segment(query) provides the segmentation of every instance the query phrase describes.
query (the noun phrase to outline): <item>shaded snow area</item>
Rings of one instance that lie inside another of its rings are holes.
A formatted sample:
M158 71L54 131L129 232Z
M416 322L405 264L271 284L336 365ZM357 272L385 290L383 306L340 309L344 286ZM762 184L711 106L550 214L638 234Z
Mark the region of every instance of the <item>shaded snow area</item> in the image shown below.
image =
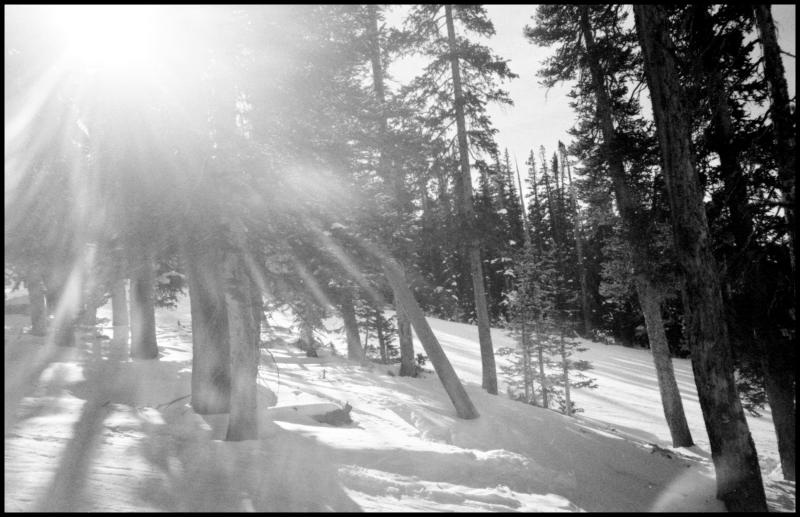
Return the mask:
M54 350L21 330L30 323L24 315L5 315L5 511L112 511L683 511L704 512L725 511L716 498L708 445L688 360L674 361L696 447L671 450L649 351L585 342L589 350L577 356L592 361L598 389L572 393L577 405L586 411L574 418L485 393L480 387L480 360L476 327L429 319L481 416L473 421L459 420L435 373L425 372L421 378L398 378L397 366L353 364L343 359L347 345L334 320L320 337L326 348L314 359L290 345L296 338L286 317L273 313L262 337L271 347L262 351L259 379L259 441L224 442L227 415L199 416L190 409L191 344L189 306L184 298L176 310L158 310L159 361L129 361L123 346L85 335L74 350ZM781 482L775 438L768 410L760 417L749 418L773 511L794 511L794 484ZM332 426L313 417L345 406L351 404L351 423ZM496 348L512 344L502 330L493 331ZM97 315L110 319L110 307L103 307Z

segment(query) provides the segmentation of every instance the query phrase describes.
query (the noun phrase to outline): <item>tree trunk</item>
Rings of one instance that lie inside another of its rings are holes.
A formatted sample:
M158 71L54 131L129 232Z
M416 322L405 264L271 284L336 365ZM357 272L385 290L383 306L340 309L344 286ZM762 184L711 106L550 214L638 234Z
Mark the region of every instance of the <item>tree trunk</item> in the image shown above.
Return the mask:
M710 147L720 156L720 167L725 187L725 206L729 209L733 234L737 249L735 268L729 275L737 280L743 269L751 266L751 255L747 251L754 225L751 208L747 195L747 179L739 164L739 154L732 125L730 107L724 81L712 52L705 52L699 65L711 82L711 96L714 101L713 130ZM762 354L762 367L768 401L772 410L784 477L788 480L795 480L795 411L793 397L795 386L794 367L786 368L785 364L794 364L790 359L791 354L781 347L782 339L778 337L767 343L747 343L753 347L760 349ZM771 67L775 63L766 57L770 31L774 32L769 6L761 5L755 7L765 53L765 67L783 78L782 63L779 71ZM711 31L707 7L697 5L694 25L699 28L698 48L708 48ZM743 295L746 299L755 300L759 298L758 280L748 279L743 287ZM793 206L789 206L784 213L788 217L793 217ZM782 117L778 114L775 120L776 132L781 133L777 125ZM791 141L783 140L783 145L794 145L792 132ZM786 99L779 91L773 98ZM793 175L788 188L793 189ZM779 49L771 49L777 51L780 62ZM791 166L794 167L793 152ZM793 218L790 223L793 232ZM773 110L778 108L773 102Z
M679 389L676 381L668 343L664 329L661 308L662 295L654 284L645 278L639 277L636 282L637 293L647 329L649 343L653 357L664 414L670 431L673 447L692 447L693 442L686 418Z
M521 339L523 371L524 393L526 403L531 403L532 387L532 377L530 357L529 337L526 322L526 315L524 311L521 317Z
M565 394L565 408L564 412L567 416L571 416L572 414L569 377L569 365L566 353L564 338L564 330L562 326L560 334L560 351L562 362L563 379Z
M45 292L45 288L40 275L34 274L28 274L25 279L25 283L29 296L31 324L31 335L42 336L46 335L47 329L47 312Z
M127 296L126 279L122 278L114 281L111 288L112 317L113 337L113 342L116 346L117 353L125 354L130 335L129 310Z
M634 267L639 277L636 285L653 356L665 416L674 446L691 446L693 443L675 378L661 315L661 297L648 264L648 259L643 251L647 246L648 233L642 223L642 204L627 184L622 156L615 151L617 145L610 100L606 88L603 71L601 67L588 18L588 8L583 5L581 13L581 24L597 102L597 116L600 122L606 153L606 157L614 186L615 195L625 231L624 235L633 252Z
M549 407L549 399L547 389L547 381L544 368L544 361L543 344L541 341L543 337L540 333L540 342L538 343L537 348L539 367L540 382L540 386L542 397L542 407L547 408Z
M97 307L93 300L87 300L87 304L84 304L81 320L81 324L88 327L94 327L97 323Z
M782 471L785 481L796 481L795 463L796 459L796 436L795 363L792 359L793 354L785 348L778 346L775 342L763 343L762 364L764 375L766 392L776 433ZM774 340L780 342L781 337ZM788 342L788 347L794 346Z
M362 347L360 337L352 296L348 292L343 294L340 304L340 310L343 320L346 336L348 351L348 359L354 361L360 361L364 360L364 351Z
M409 318L403 310L401 304L396 302L397 325L401 362L399 376L405 376L416 377L416 368L413 344L413 337L411 331L411 324ZM394 299L397 300L397 294Z
M530 312L527 306L526 299L529 295L528 276L529 272L527 268L528 262L527 257L533 257L533 246L531 238L531 232L528 217L525 209L524 200L523 188L518 166L516 166L516 172L522 211L522 219L525 259L522 263L522 295L521 300L522 304L521 311L521 338L523 350L523 362L525 389L526 403L535 402L534 375L531 363L531 343L532 333L528 328L528 322L531 318ZM532 184L535 189L535 172L532 180Z
M229 422L225 440L230 441L252 440L258 438L257 408L257 391L258 351L255 345L256 341L251 288L242 251L238 249L229 249L224 252L223 275L230 353L230 363L231 381Z
M465 102L462 89L456 39L451 4L446 4L445 10L454 92L454 101L463 192L462 209L462 216L466 223L469 236L469 254L482 363L482 387L491 394L497 394L497 378L495 360L490 330L490 323L484 284L484 279L480 254L480 240L477 235L475 227L472 190L472 184L469 161L469 156L464 109Z
M379 166L379 172L386 182L390 182L389 173L386 166L386 149L384 149L388 144L388 125L385 110L386 101L385 96L384 80L378 24L377 7L373 4L368 4L369 28L371 38L370 47L370 58L372 67L375 96L380 108L379 119L380 129L383 140L380 151ZM401 361L400 376L415 376L413 341L410 324L395 302L398 320L398 332ZM402 171L396 171L394 179L395 199L397 210L395 225L395 229L399 228L402 220L403 210L401 199L404 191Z
M795 119L791 110L785 73L781 57L781 51L777 38L777 33L769 4L755 4L754 9L764 55L764 71L771 88L771 108L777 143L775 153L778 163L778 175L781 183L784 206L784 214L789 230L792 271L796 271L795 239L796 235L795 213L795 168L796 152Z
M251 300L251 307L253 314L253 324L254 340L257 351L257 355L259 354L258 350L261 344L261 335L262 325L264 318L264 309L262 292L257 282L253 281L251 276L250 286Z
M97 308L102 298L104 293L98 292L99 290L94 272L97 252L97 243L87 243L83 249L81 264L82 264L81 276L80 303L79 320L81 325L85 327L94 327L97 322Z
M140 256L137 267L131 280L131 287L130 291L131 299L130 317L131 329L131 357L138 359L158 359L158 353L155 324L155 285L154 264L148 252L144 251Z
M375 318L376 332L381 358L383 364L388 364L388 353L387 346L385 338L383 331L383 320L382 315L380 309L375 308Z
M479 416L477 412L429 325L424 315L407 284L399 266L392 259L381 258L383 270L387 280L398 297L398 301L408 316L425 351L456 410L457 415L463 419L473 419Z
M70 347L75 345L75 337L74 326L76 322L79 301L79 297L74 294L81 284L69 273L55 266L47 271L45 278L45 285L46 291L45 295L48 317L52 317L52 323L49 331L55 344L59 346ZM68 289L69 285L74 289Z
M684 278L684 305L687 309L686 326L698 394L710 443L717 476L717 497L724 501L729 511L767 511L764 489L755 448L736 389L731 351L716 264L711 253L706 215L702 195L692 162L688 121L681 107L686 105L685 96L678 79L674 58L670 51L673 47L667 31L665 9L657 5L634 5L637 32L643 52L645 72L651 95L654 117L661 147L664 172L677 254Z
M190 301L193 353L192 358L192 391L191 404L194 411L199 414L228 413L230 409L231 373L230 368L230 347L224 284L220 265L224 259L222 253L212 249L202 249L198 246L187 258L188 282Z
M111 298L112 304L112 327L129 327L129 318L127 298L126 279L122 278L115 281L112 286Z
M567 159L566 147L559 140L559 148L561 155L563 165L567 171L574 224L573 230L576 246L576 255L580 277L581 302L583 321L583 333L584 337L588 337L592 335L591 313L591 307L589 302L587 272L583 256L583 239L577 206L577 199L571 177L571 168Z

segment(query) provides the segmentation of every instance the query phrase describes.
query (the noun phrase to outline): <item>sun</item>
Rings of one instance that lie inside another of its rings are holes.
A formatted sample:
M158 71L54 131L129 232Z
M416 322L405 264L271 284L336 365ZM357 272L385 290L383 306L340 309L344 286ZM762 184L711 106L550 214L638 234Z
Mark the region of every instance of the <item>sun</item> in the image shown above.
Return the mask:
M63 52L70 68L83 70L109 78L126 79L156 73L164 42L164 35L159 23L162 14L158 6L146 5L62 5L49 7L49 13L59 33L55 36L64 44Z

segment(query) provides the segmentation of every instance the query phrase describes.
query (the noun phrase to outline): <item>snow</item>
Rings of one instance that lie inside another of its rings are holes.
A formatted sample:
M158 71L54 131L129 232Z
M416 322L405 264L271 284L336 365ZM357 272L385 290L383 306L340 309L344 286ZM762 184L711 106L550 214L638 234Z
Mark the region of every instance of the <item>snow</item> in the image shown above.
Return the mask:
M688 360L675 360L675 369L696 447L672 451L661 408L649 351L588 342L578 357L592 361L599 389L573 391L573 400L586 411L573 418L485 393L480 387L481 373L476 326L428 319L481 416L474 420L459 420L435 373L414 379L397 377L397 365L358 365L343 360L347 345L340 331L327 331L322 342L335 345L314 359L287 344L295 340L286 316L272 313L259 373L259 440L223 442L228 415L196 415L189 406L191 363L190 315L187 300L181 298L177 310L158 310L159 361L127 361L121 345L110 340L81 340L75 349L59 350L20 330L29 323L25 316L8 314L5 319L5 511L530 511L724 511L715 494L709 450ZM761 462L772 511L794 511L794 484L781 481L776 444L768 410L761 417L748 419ZM336 427L319 423L312 417L344 406L351 404L353 424ZM494 329L495 348L513 345L503 330ZM108 318L111 307L103 307L97 315ZM328 329L341 328L341 322L329 321Z

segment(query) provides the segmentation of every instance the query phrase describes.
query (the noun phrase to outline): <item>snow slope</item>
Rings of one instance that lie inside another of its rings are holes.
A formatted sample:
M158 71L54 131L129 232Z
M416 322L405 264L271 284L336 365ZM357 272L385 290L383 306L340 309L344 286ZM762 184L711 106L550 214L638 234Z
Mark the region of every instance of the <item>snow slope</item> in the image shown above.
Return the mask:
M714 480L687 361L676 361L676 369L697 447L670 453L668 433L664 425L648 352L590 343L584 356L594 362L599 389L573 395L584 412L575 419L481 391L476 327L429 319L481 416L478 420L459 420L434 373L415 379L396 377L397 366L351 364L340 357L346 350L343 336L332 330L322 337L333 348L321 358L310 358L287 343L295 339L282 315L273 315L259 374L260 439L237 443L223 442L227 415L198 416L187 405L190 390L191 342L188 302L182 300L177 310L157 312L160 361L129 361L123 348L109 340L82 340L75 350L57 350L20 331L28 322L24 316L5 315L5 511L148 511L723 511L723 506L714 497ZM768 485L771 508L794 512L794 484L779 482L775 471L777 454L768 413L750 421ZM312 416L343 406L351 404L353 424L337 427L317 422ZM492 334L497 347L511 342L499 329ZM98 314L108 318L108 306Z

